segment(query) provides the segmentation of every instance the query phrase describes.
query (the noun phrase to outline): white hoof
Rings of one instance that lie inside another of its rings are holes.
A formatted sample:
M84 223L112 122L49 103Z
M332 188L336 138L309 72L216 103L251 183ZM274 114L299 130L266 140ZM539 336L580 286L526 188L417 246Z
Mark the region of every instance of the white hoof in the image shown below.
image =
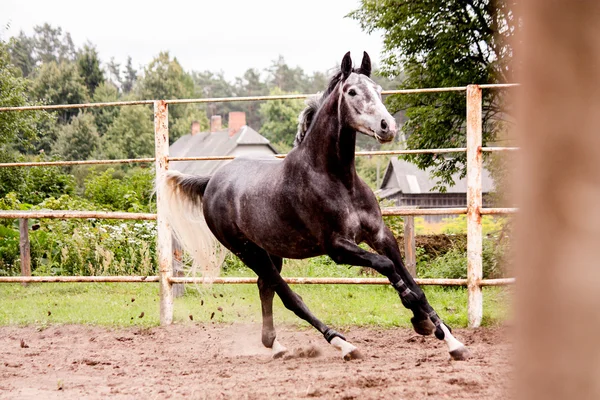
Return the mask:
M449 329L442 323L440 327L444 333L444 339L448 347L448 350L452 359L454 360L461 361L469 359L471 357L470 353L466 347L450 333Z
M287 351L287 348L280 344L277 339L275 339L272 346L272 357L275 359L282 357Z
M354 359L359 359L363 357L358 350L359 349L355 346L336 336L332 339L330 343L335 347L341 350L344 360L348 361Z

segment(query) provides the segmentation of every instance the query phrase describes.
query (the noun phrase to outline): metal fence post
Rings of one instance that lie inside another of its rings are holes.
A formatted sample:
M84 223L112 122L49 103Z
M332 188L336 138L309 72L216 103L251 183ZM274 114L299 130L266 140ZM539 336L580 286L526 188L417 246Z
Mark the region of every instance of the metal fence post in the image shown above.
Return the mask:
M482 291L480 284L482 277L482 231L481 218L482 196L482 181L481 177L482 171L482 95L481 88L476 85L468 85L467 90L467 111L466 116L467 150L466 154L467 160L467 274L468 300L468 315L469 327L475 328L480 326L483 314Z
M173 289L170 280L172 273L172 236L170 228L164 216L164 211L159 200L163 193L157 192L157 247L159 270L160 300L160 321L161 325L168 325L172 323L173 319ZM163 100L154 102L155 147L156 167L156 180L159 181L164 177L168 168L169 140L168 129L168 106Z

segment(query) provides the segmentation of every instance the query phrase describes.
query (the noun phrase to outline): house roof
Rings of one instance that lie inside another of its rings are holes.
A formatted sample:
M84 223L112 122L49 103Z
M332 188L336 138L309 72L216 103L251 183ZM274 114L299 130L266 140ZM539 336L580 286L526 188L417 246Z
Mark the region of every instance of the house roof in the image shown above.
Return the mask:
M180 138L170 146L170 155L178 157L219 156L232 155L237 149L249 146L265 146L275 154L278 152L271 146L270 141L248 126L244 124L234 135L230 136L228 128L215 132L201 132L195 135L188 134ZM172 161L169 168L175 170L185 173L199 175L212 175L219 167L227 162L227 160L214 160L210 161Z
M423 170L419 169L416 165L405 160L392 158L388 165L380 188L379 197L384 198L391 196L399 192L407 194L414 194L441 193L437 190L432 191L435 185L435 181L430 179L430 175L431 169ZM455 185L447 188L446 193L467 193L467 183L466 178L460 178L458 174L453 174L453 178ZM488 170L484 168L482 172L482 192L487 193L493 190L494 183Z

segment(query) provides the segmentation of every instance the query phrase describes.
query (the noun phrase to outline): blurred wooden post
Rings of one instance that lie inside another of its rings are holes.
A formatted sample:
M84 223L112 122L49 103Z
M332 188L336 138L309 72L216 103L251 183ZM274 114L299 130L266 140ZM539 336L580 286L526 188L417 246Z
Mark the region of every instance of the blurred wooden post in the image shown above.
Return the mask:
M20 242L19 240L20 248L20 253L21 275L24 276L31 276L31 268L30 247L29 236L28 223L28 219L23 218L19 220ZM26 283L22 284L26 286Z
M172 240L173 256L173 277L184 277L183 265L182 264L183 254L183 250L180 245L178 241L173 236ZM173 294L174 298L183 297L185 290L185 285L180 283L178 284L173 284Z
M600 399L600 347L597 340L600 327L600 167L600 112L600 1L555 1L529 0L521 2L523 26L522 46L514 53L521 56L519 66L523 86L515 92L519 96L518 131L522 149L517 178L519 182L519 213L517 217L516 258L517 290L516 319L517 347L513 350L517 360L515 374L517 386L512 392L517 399L571 400Z
M407 269L412 276L416 279L416 248L415 237L414 216L404 216L404 238L405 260L405 264Z
M161 325L170 325L173 320L173 289L170 280L172 273L172 260L173 256L172 247L172 235L170 227L165 218L160 199L163 194L157 190L157 248L159 268L160 302L160 321ZM154 102L154 109L156 173L156 181L163 180L168 168L169 141L168 128L168 106L163 100Z
M482 290L479 284L482 278L482 230L481 219L482 197L482 154L481 150L482 142L482 92L478 85L467 85L467 123L466 127L467 141L467 231L467 264L468 296L468 315L469 327L474 328L480 326L483 312Z

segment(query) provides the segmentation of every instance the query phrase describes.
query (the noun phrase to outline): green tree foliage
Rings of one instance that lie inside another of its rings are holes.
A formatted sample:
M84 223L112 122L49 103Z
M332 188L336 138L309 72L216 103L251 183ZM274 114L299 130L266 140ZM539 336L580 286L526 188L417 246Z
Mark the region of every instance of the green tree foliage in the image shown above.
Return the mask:
M42 111L29 111L25 112L0 112L0 162L14 162L17 158L15 148L30 148L29 143L39 137L38 122L51 120L50 115ZM0 40L0 107L10 107L36 105L28 100L27 91L28 82L21 76L21 72L11 64L8 46ZM24 170L13 168L0 168L0 197L11 191L17 191L23 181Z
M38 111L27 112L4 112L0 113L0 151L7 151L17 145L27 141L35 139L38 133L35 121L48 118L47 113ZM28 83L26 79L22 78L17 68L10 64L10 57L6 43L0 42L0 106L5 107L11 107L33 105L35 104L30 102L27 95Z
M71 119L70 123L60 127L57 140L53 149L53 152L60 155L62 159L71 160L85 160L90 158L98 148L100 141L93 115L90 113L83 112Z
M222 71L217 73L209 71L199 72L193 71L192 76L195 87L195 96L201 98L231 97L236 95L235 87L226 80ZM206 110L207 118L216 115L220 115L226 117L230 111L241 111L240 103L221 102L217 103L207 103Z
M108 80L114 84L116 86L120 86L122 83L120 64L115 61L113 56L110 61L107 64Z
M54 28L50 24L46 23L43 25L34 26L34 50L36 60L42 63L69 61L73 61L76 55L76 51L70 33L65 32L64 35L61 27Z
M38 71L34 74L34 78L31 89L31 93L34 98L47 104L71 104L84 103L89 101L88 90L83 79L79 74L78 68L76 64L63 61L59 64L54 61L42 64ZM77 115L79 111L76 109L67 109L58 112L58 120L63 123L67 123L71 118Z
M157 57L153 59L145 69L144 76L141 82L141 97L147 99L171 99L188 98L194 94L194 83L192 77L184 71L176 58L171 58L168 52L161 52Z
M184 71L175 57L172 60L168 52L161 52L145 69L144 77L140 81L140 92L142 98L147 99L174 99L191 98L194 94L194 81L190 75ZM169 106L169 122L170 138L171 142L190 132L188 121L198 120L205 129L208 125L208 120L205 114L197 105L189 104Z
M12 37L9 42L9 48L11 63L16 67L20 69L23 77L28 77L33 71L36 65L36 60L34 52L35 48L35 43L34 38L28 37L22 30L17 37Z
M95 122L100 136L104 135L110 126L119 114L122 107L100 107L91 109L95 118ZM92 98L93 102L115 102L119 100L119 95L118 88L111 82L104 82L97 87Z
M102 71L100 68L100 62L97 51L92 44L86 44L82 50L78 54L76 62L78 67L79 75L82 77L90 95L93 95L97 87L104 82L104 76Z
M266 95L270 92L267 83L262 80L260 72L256 69L247 69L242 77L237 77L235 81L235 96L257 96ZM243 102L232 105L232 111L244 111L246 114L247 124L257 130L261 129L263 121L259 111L260 103L254 102Z
M475 83L492 83L513 81L514 72L511 66L513 38L519 27L519 22L513 11L517 1L466 0L436 1L417 0L408 2L389 0L374 1L362 0L361 7L350 14L367 32L382 31L384 40L383 73L393 78L404 73L405 80L401 86L407 88L460 86ZM388 99L388 107L391 111L406 110L407 120L403 127L410 148L464 147L466 142L464 125L466 112L465 93L447 92L435 95L428 94L395 96ZM427 154L406 157L422 168L434 167L434 175L442 186L453 183L451 175L457 172L464 174L465 154L452 157L443 157ZM483 136L484 143L493 140L501 125L499 120L505 110L502 90L485 90L483 101L483 113L484 117Z
M125 94L130 93L134 88L137 78L137 71L133 68L132 61L131 57L129 55L126 63L124 76L122 82L122 89Z
M303 100L275 100L262 103L259 110L264 122L259 132L274 144L283 144L284 148L291 148L297 131L298 123L298 117L305 106ZM271 91L270 95L281 95L286 93L277 87Z
M75 190L75 178L70 174L59 167L31 167L26 170L24 174L23 186L19 189L19 199L24 203L36 205L51 197L56 197L73 194ZM41 155L33 159L33 161L49 161L45 156Z
M154 156L154 128L152 111L146 106L130 106L122 108L120 112L101 139L101 152L103 157L107 157L112 159L150 157Z

